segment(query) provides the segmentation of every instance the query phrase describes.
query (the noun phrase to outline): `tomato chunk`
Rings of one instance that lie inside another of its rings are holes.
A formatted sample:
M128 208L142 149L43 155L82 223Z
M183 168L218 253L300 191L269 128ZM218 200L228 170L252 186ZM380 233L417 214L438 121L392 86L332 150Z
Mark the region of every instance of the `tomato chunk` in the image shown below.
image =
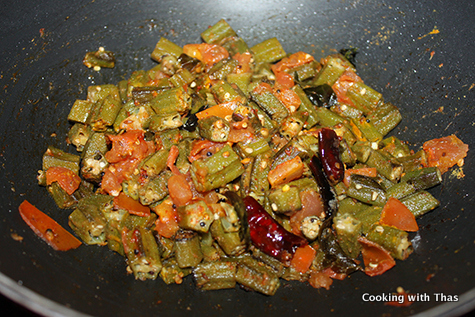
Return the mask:
M132 214L143 217L147 217L150 216L150 208L141 204L141 203L126 195L125 193L121 192L118 196L114 197L113 201L114 207L115 208L127 210L130 214Z
M467 144L463 143L458 137L454 135L444 137L427 141L423 145L423 149L426 154L428 159L428 166L432 167L435 166L439 168L442 174L448 171L452 167L456 164L463 165L463 160L466 156L469 148Z
M59 186L64 190L70 195L72 194L78 189L81 182L81 178L76 174L68 168L62 167L56 166L58 167L51 167L47 169L46 174L46 180L47 186L54 182L58 182Z
M380 223L385 225L392 226L405 231L415 232L419 230L419 228L414 215L404 204L394 197L390 197L384 206L381 215L380 219Z
M358 241L362 246L362 252L363 260L365 267L364 272L369 276L375 276L380 275L395 266L395 261L387 250L386 250L380 245L369 240L364 237L359 237Z
M316 250L309 245L308 245L301 247L297 248L291 261L291 266L301 273L306 273L309 269L312 263L314 258L315 258Z
M75 237L55 221L26 200L24 200L19 207L19 211L22 218L34 232L54 249L61 251L65 251L79 247L82 243Z

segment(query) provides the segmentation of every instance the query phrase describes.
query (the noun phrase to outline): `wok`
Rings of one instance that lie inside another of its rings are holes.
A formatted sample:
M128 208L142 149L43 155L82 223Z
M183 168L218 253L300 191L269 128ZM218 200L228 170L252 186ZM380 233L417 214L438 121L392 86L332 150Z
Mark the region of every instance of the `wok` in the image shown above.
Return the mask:
M98 1L23 0L3 2L0 10L1 70L0 80L3 93L0 103L0 196L2 217L0 223L0 290L3 295L34 313L50 316L69 315L123 316L134 315L217 315L248 316L278 314L283 315L366 315L405 316L419 313L423 316L455 316L468 312L475 307L474 244L475 220L473 190L475 164L469 151L462 174L445 173L442 185L431 191L441 202L441 206L419 220L420 230L413 238L415 252L405 261L398 261L395 267L382 276L370 278L359 272L342 281L335 281L329 292L296 282L284 282L275 296L269 297L237 289L209 292L197 291L190 277L183 284L166 286L162 281L137 281L126 273L124 259L104 247L86 246L67 252L56 252L35 236L18 215L18 206L25 198L50 215L67 228L68 211L57 209L45 190L36 184L36 173L41 167L41 156L49 144L73 152L64 140L70 124L65 119L74 99L85 99L86 87L92 84L115 83L129 76L133 70L151 68L154 64L148 56L159 37L164 36L181 45L200 41L200 32L224 17L251 46L274 35L278 38L287 52L306 51L318 59L335 50L352 46L358 48L357 62L358 72L365 81L402 110L403 121L392 134L407 140L415 150L426 140L454 133L473 148L474 126L475 78L473 74L475 56L474 3L470 0L447 1L439 0L390 0L212 1L132 1L110 0ZM364 293L376 295L395 291L399 285L411 293L428 294L431 301L419 301L407 307L392 307L380 302L366 302L362 297ZM101 47L116 52L117 68L96 72L83 66L81 62L86 51ZM436 301L435 293L458 296L458 302Z

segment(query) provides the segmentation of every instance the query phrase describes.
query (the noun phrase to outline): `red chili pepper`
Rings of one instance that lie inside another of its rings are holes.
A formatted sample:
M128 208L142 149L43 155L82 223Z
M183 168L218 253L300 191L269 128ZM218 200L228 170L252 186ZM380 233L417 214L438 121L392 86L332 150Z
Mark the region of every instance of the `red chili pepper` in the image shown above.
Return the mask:
M318 133L319 149L320 158L322 163L323 169L330 183L335 184L342 180L344 176L344 166L340 159L339 142L340 142L339 138L333 129L326 128L322 128Z
M297 248L308 244L307 240L292 233L286 230L266 212L264 208L251 196L247 196L244 200L248 217L250 236L252 243L263 252L277 259L286 265L290 265L290 262Z

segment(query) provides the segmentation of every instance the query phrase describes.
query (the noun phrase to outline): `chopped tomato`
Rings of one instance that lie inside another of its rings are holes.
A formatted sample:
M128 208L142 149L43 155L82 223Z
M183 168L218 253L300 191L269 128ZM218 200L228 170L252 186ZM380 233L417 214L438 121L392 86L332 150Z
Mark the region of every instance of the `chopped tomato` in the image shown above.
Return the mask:
M199 120L212 116L216 116L224 119L228 116L231 116L238 105L238 103L236 100L232 100L232 101L215 105L211 107L197 113L196 112L196 116Z
M305 190L300 193L302 206L302 209L294 213L290 217L290 225L293 233L297 235L303 236L301 229L301 225L303 220L307 217L312 216L316 216L324 218L325 215L322 200L320 194L313 190Z
M423 151L427 154L428 160L428 166L432 167L435 166L440 169L441 173L445 173L452 167L456 164L463 165L463 160L466 156L469 148L467 144L463 143L458 137L454 135L450 135L442 138L430 140L423 144Z
M276 78L277 85L287 88L290 88L294 86L294 81L291 75L285 72L288 70L314 61L314 58L310 55L306 53L302 52L296 52L288 57L284 58L280 61L272 66L271 68Z
M284 105L291 113L295 112L299 107L301 103L301 101L298 95L293 90L283 87L279 87L281 88L275 89L274 94Z
M308 245L301 247L297 248L291 261L291 267L292 267L301 273L306 273L309 269L312 263L314 258L315 258L316 250L311 247L310 245Z
M167 167L175 174L179 175L181 174L177 167L175 165L176 159L177 159L179 154L179 150L177 146L173 145L170 150L169 155L167 159Z
M255 137L255 132L253 128L249 126L245 128L235 128L236 125L233 124L228 136L228 142L235 143L242 141L243 142L254 139Z
M135 131L128 131L122 134L116 135L108 135L108 136L112 143L112 149L105 154L106 159L111 165L105 170L101 185L101 189L113 196L117 196L120 192L122 190L121 183L131 175L132 175L140 162L143 159L156 150L153 142L147 141L144 140L144 131L133 130Z
M147 217L150 216L150 208L141 204L141 203L128 196L124 193L123 192L116 196L113 200L114 208L127 210L130 214L132 214L143 217Z
M269 92L272 93L273 91L271 86L267 83L261 82L253 89L253 93L254 92L258 94L261 94Z
M302 176L304 169L304 165L299 156L298 156L290 160L284 162L276 166L273 170L269 171L268 176L268 180L272 187L275 187L282 184L287 183L291 181L299 178Z
M347 96L347 92L348 88L352 86L356 82L362 82L361 78L352 70L346 70L333 85L332 88L336 95L339 102L343 104L354 105L350 98Z
M187 55L195 58L210 66L216 63L225 58L229 57L228 51L224 47L214 44L202 43L200 44L188 44L183 47L183 52Z
M156 213L158 217L155 223L155 229L158 233L160 235L166 238L171 238L179 229L178 220L178 214L175 208L173 208L173 202L169 197L157 206L151 209Z
M381 215L379 222L382 224L395 227L402 230L407 231L414 232L419 230L414 214L401 202L397 199L393 197L390 197L384 206Z
M252 55L248 52L244 52L246 53L236 53L232 58L238 61L238 65L236 68L235 72L238 74L247 73L251 72L251 63Z
M363 260L365 267L365 273L369 276L375 276L380 275L395 266L395 261L388 251L378 244L373 242L369 240L364 237L359 237L358 241L362 246L362 252Z
M179 174L175 174L170 177L168 181L168 186L169 194L174 203L178 206L183 206L193 199L193 193L187 180L185 175Z
M350 178L352 174L362 175L365 176L371 177L375 177L377 176L377 172L376 168L372 167L370 168L366 168L350 169L346 169L344 175L343 183L348 187L350 186Z
M293 77L289 74L285 72L279 72L275 73L275 85L278 87L289 89L293 87L295 85Z
M56 250L65 251L79 247L82 243L54 220L42 212L26 200L24 200L19 207L19 211L22 218L35 233L47 243Z
M318 271L320 272L312 272L310 275L309 280L308 280L310 285L315 288L324 288L329 291L331 284L332 286L333 281L328 274Z
M74 193L78 188L81 182L81 178L76 174L68 168L56 166L57 167L51 167L47 169L46 174L46 180L47 186L54 182L57 182L63 190L64 190L70 195Z

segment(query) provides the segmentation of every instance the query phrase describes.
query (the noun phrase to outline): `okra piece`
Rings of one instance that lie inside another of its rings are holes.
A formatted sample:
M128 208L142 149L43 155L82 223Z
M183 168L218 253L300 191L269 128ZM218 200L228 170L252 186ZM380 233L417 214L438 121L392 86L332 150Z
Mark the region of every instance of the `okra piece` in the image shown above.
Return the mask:
M294 186L289 186L289 184L281 186L271 189L271 190L268 196L269 202L271 203L271 207L274 212L280 214L289 214L296 211L302 209L302 205L301 201L298 187Z
M378 206L369 206L365 205L367 206L361 206L361 208L353 212L352 216L356 219L360 221L362 225L362 233L366 235L367 235L373 226L374 225L378 223L380 218L381 218L382 208L384 207Z
M253 53L256 64L267 63L273 63L285 57L286 53L282 46L278 40L278 39L274 37L266 40L251 47L250 49Z
M234 37L229 37L224 39L221 44L229 53L230 56L233 56L238 53L242 54L250 51L249 47L245 41L241 38L237 36L232 36Z
M142 166L142 168L146 173L149 178L155 177L157 176L166 168L167 160L169 154L169 150L165 149L161 149L156 152L147 158Z
M253 246L251 248L252 256L258 261L264 263L268 267L280 277L284 274L285 268L284 264L278 260L271 256L266 254L257 248Z
M308 112L303 110L301 111L297 111L291 114L283 120L280 130L281 135L288 140L289 140L298 135L302 130L307 120L308 116Z
M263 153L256 156L254 162L251 174L250 189L250 193L262 204L264 201L266 194L270 187L269 181L267 176L269 171L271 170L272 162L272 150L267 152Z
M340 154L340 158L343 163L348 167L354 166L356 163L357 159L356 155L348 144L346 140L347 139L341 139L340 144L339 142Z
M346 193L350 197L354 198L362 202L373 205L382 206L384 205L387 199L386 193L383 187L375 180L369 177L361 175L353 174L350 178L350 185Z
M168 87L166 88L158 86L138 86L136 87L132 86L131 95L132 98L135 104L145 104L145 103L150 101L158 94L162 92L167 89L168 89Z
M139 182L139 176L141 175L131 175L133 176L129 177L121 183L122 187L122 191L128 196L134 199L135 200L139 200L139 190L141 189L141 185Z
M154 203L158 202L165 198L168 194L168 189L167 184L169 176L167 173L162 173L157 177L153 178L153 179L146 183L146 185L140 187L138 192L138 196L141 204L146 205L150 205Z
M221 60L217 63L210 69L208 73L209 73L211 79L218 79L222 80L226 79L227 75L233 73L239 63L238 61L230 57L229 58L223 59Z
M280 125L283 121L289 114L288 110L285 106L273 93L269 85L262 83L256 86L250 93L252 98L264 112L270 116L272 120L276 122Z
M214 142L226 142L228 138L231 128L230 123L226 120L220 117L214 116L209 116L198 121L198 126L199 132L202 137Z
M101 105L93 118L92 117L91 124L93 131L99 131L103 132L109 127L113 125L118 114L122 106L122 104L119 99L111 95L109 95L102 100Z
M237 36L235 32L229 24L223 19L220 19L217 23L210 27L209 27L204 31L201 34L202 39L207 43L212 44L218 44L225 39L230 37Z
M291 73L295 79L299 81L304 81L308 79L310 79L316 76L317 72L317 68L318 62L314 61L313 61L309 63L306 63L297 67L292 68L287 71L290 75Z
M71 128L68 133L68 142L69 142L75 146L76 146L76 150L79 152L83 151L85 145L92 133L91 129L87 126L81 123L75 123Z
M178 58L177 62L180 68L185 69L192 73L200 73L202 70L202 62L197 59L185 54L181 54Z
M428 212L434 209L440 205L440 202L427 191L422 190L406 197L400 200L415 216L415 217L419 217Z
M319 86L325 84L332 86L345 71L347 66L344 61L341 57L336 55L331 55L333 56L328 56L326 62L316 76L312 82L312 86Z
M336 104L329 109L343 117L351 119L360 119L364 115L362 111L351 106L346 104Z
M394 158L387 154L383 151L379 150L375 150L371 152L369 157L365 163L371 167L375 167L380 174L392 181L398 181L403 171L403 166Z
M88 118L90 114L90 112L93 107L93 103L86 100L81 100L77 99L74 103L68 115L68 120L71 121L80 123L85 124L88 120Z
M209 230L210 226L214 219L214 217L211 211L203 200L199 200L192 203L178 208L179 219L179 223L180 227L187 229L193 230L199 232L206 232Z
M136 215L130 214L124 219L124 228L127 228L128 230L132 230L135 228L140 227L149 230L153 227L157 218L157 216L155 213L151 213L150 216L145 217Z
M193 273L197 287L203 290L213 290L234 288L236 284L236 275L237 263L234 261L215 261L213 262L206 262L198 264L193 270Z
M95 70L97 68L95 67L114 68L115 64L115 56L113 52L111 51L107 51L102 47L100 47L97 51L89 52L86 53L84 58L83 60L83 64L89 68L94 67Z
M345 254L352 258L357 258L361 250L361 246L358 239L362 232L362 222L348 214L343 215L338 215L334 217L333 222L339 245Z
M118 87L116 85L110 84L105 84L103 85L97 85L89 86L87 90L87 101L94 104L100 105L103 100L109 95L114 99L120 100L119 91ZM91 118L96 114L94 113L92 117Z
M85 198L79 201L77 207L69 217L69 225L86 244L98 244L102 245L106 243L106 238L105 231L107 223L107 219L104 213L106 210L112 208L111 199L113 198L107 195L97 194Z
M239 148L239 153L246 157L255 157L268 151L271 150L270 145L269 147L268 139L264 138L258 138L260 139L249 141L244 143L242 142L238 142L237 145L238 150Z
M175 256L177 263L180 268L195 267L202 261L203 257L200 246L200 241L199 237L197 233L190 230L180 230L175 236Z
M367 114L378 105L382 97L382 94L376 91L362 82L356 82L348 88L347 93L348 98L352 101L355 107L360 110L365 114Z
M127 80L122 80L118 82L117 85L119 92L119 97L122 103L126 103L128 101L127 92L128 85Z
M342 216L346 214L353 216L359 212L360 212L365 209L368 208L368 205L350 197L347 197L342 200L339 201L338 215Z
M105 157L105 154L108 150L107 142L107 138L104 133L95 132L89 139L84 148L83 154L83 158L81 162L81 176L87 180L98 183L101 181L103 173L109 165L109 164Z
M299 110L307 112L308 114L305 127L308 129L312 127L318 123L318 114L316 110L315 111L315 107L309 99L300 85L294 85L291 89L296 93L301 101L301 106L300 104Z
M267 295L274 295L280 285L279 276L269 268L264 265L260 262L250 257L245 257L238 260L237 264L236 277L236 281L240 284L250 289L261 293Z
M254 158L248 158L243 162L244 170L242 174L241 173L240 181L240 185L239 192L241 197L245 197L250 194L251 178L253 167L254 162Z
M427 156L425 150L421 150L411 155L401 157L397 157L397 160L403 167L404 172L407 173L414 171L416 171L428 165L427 162Z
M223 80L219 80L211 85L210 90L212 94L218 103L226 103L232 101L237 101L243 104L247 103L246 102L246 98L243 96L231 86L231 84Z
M228 144L216 153L209 157L202 159L193 161L191 168L191 175L196 188L201 192L207 191L221 187L237 178L244 172L244 168L238 156Z
M127 263L134 275L136 279L143 280L150 279L155 280L157 277L162 267L158 246L151 230L141 227L137 227L131 230L123 227L122 236L122 240L124 245L124 249L127 259Z
M367 239L376 243L380 245L390 253L395 259L404 260L410 255L413 251L412 245L408 238L408 233L404 231L391 226L375 224L368 233L366 237Z
M170 113L172 114L160 115L162 114L153 115L150 119L149 126L149 130L155 133L178 128L182 126L183 122L181 117L179 113Z
M192 268L180 268L177 263L176 259L172 257L172 258L167 259L162 262L162 268L159 274L163 281L167 284L181 284L185 277L192 273Z
M370 156L373 151L372 144L371 142L365 141L356 141L351 147L352 152L354 153L358 161L362 163L366 163Z
M75 173L75 174L79 174L79 169L80 157L74 154L68 153L52 146L49 146L43 155L42 160L42 168L45 172L51 167L64 167L69 169Z
M167 56L173 56L177 58L183 53L183 49L182 48L171 41L165 38L161 37L151 54L151 58L156 61L161 62L164 57Z
M175 247L175 243L173 239L174 238L166 238L158 234L156 234L158 245L162 260L163 259L173 259L176 264L176 261L174 257Z
M407 144L396 137L392 136L386 138L381 141L379 147L393 156L397 158L399 158L411 155L411 152Z
M246 247L245 241L241 236L239 232L239 227L237 231L230 231L225 229L226 218L218 218L212 223L210 229L212 236L216 241L223 251L229 256L236 256L241 254L245 251Z
M402 117L397 107L389 103L380 103L376 108L368 113L367 117L375 128L383 135L387 134L399 124L402 119Z
M163 91L159 94L150 101L150 105L155 112L160 115L172 115L176 113L183 114L187 113L191 108L191 99L188 93L184 89L183 87L179 87Z
M405 197L415 193L418 191L428 189L437 185L442 182L442 177L440 171L437 167L429 167L420 169L407 173L401 178L400 182L396 184L391 187L387 190L388 197L393 197L399 199L399 200Z
M322 107L321 107L316 108L316 109L318 120L318 124L324 127L332 127L338 124L342 124L345 120L343 117L336 113L326 108Z
M122 237L122 226L120 222L115 220L109 220L107 223L105 231L105 236L107 243L107 245L109 249L118 253L123 256L125 256L124 247L123 248Z
M195 75L185 68L181 68L176 71L174 75L170 78L169 77L169 81L173 87L182 87L186 85L191 84L195 79Z
M64 190L61 187L57 182L54 182L49 185L47 185L47 189L50 194L54 200L59 209L67 209L74 208L76 205L78 200L73 196L75 195L70 195Z
M352 119L352 121L361 132L366 139L371 142L378 142L382 140L383 136L375 126L365 118L363 117L364 118L356 119Z
M251 81L252 74L250 73L231 73L226 75L226 80L229 84L234 85L236 85L246 96L249 93L248 88Z

